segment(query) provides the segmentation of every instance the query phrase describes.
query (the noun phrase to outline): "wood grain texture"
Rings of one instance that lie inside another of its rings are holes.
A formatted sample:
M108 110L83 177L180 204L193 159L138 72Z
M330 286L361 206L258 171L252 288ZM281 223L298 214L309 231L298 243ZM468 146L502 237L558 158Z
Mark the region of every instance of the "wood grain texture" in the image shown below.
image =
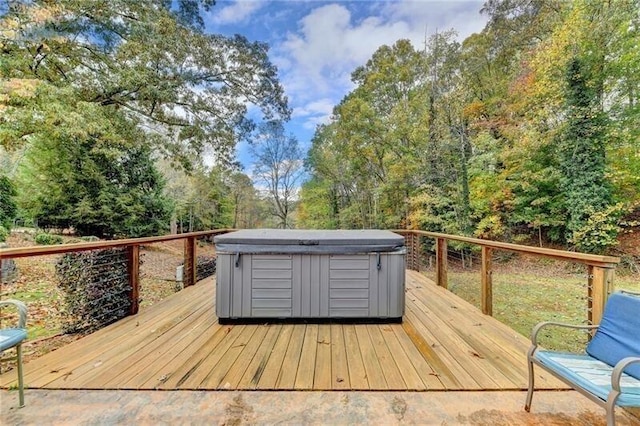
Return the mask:
M403 324L312 323L219 325L215 312L215 282L210 278L187 288L152 306L68 345L25 364L25 380L29 388L55 389L219 389L408 390L450 390L525 389L527 384L526 355L528 340L494 318L484 315L477 309L415 271L407 271L406 298L406 313ZM535 382L540 389L567 388L555 379L539 372ZM0 375L0 387L14 386L16 380L15 370Z

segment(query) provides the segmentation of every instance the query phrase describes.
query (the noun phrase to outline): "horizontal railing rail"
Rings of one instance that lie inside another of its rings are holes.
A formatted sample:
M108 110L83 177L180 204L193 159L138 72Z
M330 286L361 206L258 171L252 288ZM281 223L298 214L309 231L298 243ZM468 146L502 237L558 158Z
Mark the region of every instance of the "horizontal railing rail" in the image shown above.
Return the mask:
M213 230L158 236L112 240L96 242L86 242L67 244L13 248L0 249L0 258L15 258L26 257L74 252L109 248L135 245L139 246L147 244L176 240L194 238L199 238L221 234L233 231L232 229L221 229L219 230Z
M86 242L67 244L0 249L0 262L5 259L9 259L59 254L124 247L128 250L128 277L131 290L129 294L130 310L129 314L136 314L139 309L140 287L140 247L155 243L177 240L184 240L184 260L183 283L185 287L190 286L196 283L197 239L204 238L229 232L233 229L214 230L159 236L92 242Z
M481 247L481 259L480 300L482 312L487 315L493 315L493 290L492 282L493 250L501 250L527 254L564 261L583 264L587 266L587 302L588 322L594 324L600 323L606 301L611 290L616 266L621 260L617 257L580 253L562 250L527 246L517 244L453 235L417 230L394 230L394 232L404 236L406 241L407 251L407 268L420 271L421 267L420 260L421 249L420 236L435 240L435 279L437 286L448 288L448 262L448 241L456 241Z
M482 239L417 230L393 230L405 237L407 249L407 269L421 270L420 257L422 250L420 242L421 237L433 239L435 243L435 279L437 286L448 288L448 247L448 241L454 241L479 246L481 250L481 310L488 315L493 315L492 263L494 250L501 250L584 264L588 268L587 278L588 322L598 323L601 318L606 300L610 291L615 269L620 260L616 257L579 253L568 251L528 246ZM128 248L128 270L131 292L129 296L131 304L130 315L138 312L139 304L140 246L174 240L184 240L184 261L183 282L185 287L195 284L196 280L197 239L213 236L233 231L233 229L218 229L205 231L149 237L45 246L38 246L0 249L0 261L7 259L58 254L121 247Z

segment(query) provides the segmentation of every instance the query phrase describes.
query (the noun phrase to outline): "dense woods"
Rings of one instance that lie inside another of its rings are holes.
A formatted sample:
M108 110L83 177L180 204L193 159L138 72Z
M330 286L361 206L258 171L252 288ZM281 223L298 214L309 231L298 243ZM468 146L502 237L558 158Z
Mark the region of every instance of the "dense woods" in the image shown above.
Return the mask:
M412 228L504 240L562 244L582 251L603 252L614 246L623 221L640 208L640 110L638 95L640 68L640 3L636 1L489 1L483 6L490 19L484 30L458 43L454 31L438 32L422 46L417 47L404 40L379 48L367 63L351 74L356 87L335 109L332 122L317 129L306 164L311 179L303 186L299 209L300 227Z
M91 2L71 0L60 2L4 2L0 22L0 77L0 223L7 229L15 220L102 237L136 236L224 227L409 228L544 245L551 244L589 252L609 252L624 226L633 225L640 209L640 6L639 0L604 1L488 0L481 11L489 18L484 30L461 41L453 30L439 31L417 46L404 39L378 49L366 64L351 73L355 88L335 107L331 121L317 128L305 161L306 180L300 188L302 153L297 141L282 125L291 114L266 45L242 38L205 34L201 13L213 7L213 1ZM234 146L241 140L249 141L256 161L252 180L238 165ZM259 126L247 117L250 105L260 112Z
M82 235L105 237L152 235L169 231L170 216L191 228L238 224L241 218L237 189L246 187L246 179L236 176L235 144L250 134L256 125L247 115L248 106L254 106L256 116L269 120L286 119L290 114L276 68L269 61L266 44L251 42L241 36L227 37L205 33L202 13L214 6L212 0L154 1L141 2L68 0L59 2L41 1L6 1L0 3L0 53L0 162L3 176L16 188L19 218L45 228L71 228ZM180 177L188 171L190 185L174 197L176 182L167 182L173 175L166 166L162 177L158 163L164 158ZM216 170L208 170L201 159L206 152L215 160ZM3 183L3 197L13 196L4 190L11 188ZM235 195L236 205L226 206Z

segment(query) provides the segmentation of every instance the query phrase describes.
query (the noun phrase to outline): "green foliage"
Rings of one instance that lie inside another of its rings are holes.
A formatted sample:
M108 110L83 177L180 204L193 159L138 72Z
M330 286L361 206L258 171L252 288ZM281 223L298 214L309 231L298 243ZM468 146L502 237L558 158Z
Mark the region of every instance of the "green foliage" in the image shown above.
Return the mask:
M103 237L140 236L161 233L168 229L173 205L162 193L164 185L152 163L163 157L187 170L198 169L202 152L209 149L222 164L230 163L236 143L252 131L255 124L247 116L247 107L255 105L265 119L287 119L290 112L274 66L267 56L268 46L237 36L227 37L205 33L201 13L213 7L213 0L188 0L173 2L164 0L91 2L76 0L59 1L8 2L0 18L2 58L0 62L0 147L12 153L26 153L18 171L20 205L28 219L36 219L44 227L73 228L80 234ZM233 223L233 208L223 186L215 186L216 194L207 194L207 204L199 204L204 211L217 202L214 213L198 215L202 220L197 226L208 228ZM192 204L179 197L177 217L193 216Z
M453 200L444 193L441 189L431 186L423 186L420 190L418 194L411 199L412 213L409 218L409 223L411 228L434 232L457 234L461 231L455 228L455 212Z
M14 220L17 214L17 206L15 198L17 192L14 183L6 176L0 174L0 226L3 226L6 230L11 229Z
M585 251L604 252L614 246L620 213L614 203L629 205L640 198L640 159L638 152L640 114L638 84L640 72L640 4L637 0L618 2L560 2L511 0L486 2L482 11L490 16L485 30L458 43L451 31L433 35L419 52L404 40L379 48L365 65L351 74L356 87L335 109L333 121L317 129L306 163L311 178L303 187L299 212L304 224L326 227L412 227L510 241L562 244Z
M592 71L585 61L575 58L569 62L567 73L567 104L568 110L567 127L559 144L561 161L562 183L566 198L566 206L568 213L567 231L570 239L577 243L583 249L599 250L612 244L607 238L601 239L605 235L615 237L615 228L608 227L604 234L587 238L584 234L586 223L595 212L604 210L611 202L610 188L605 178L605 119L599 104L598 84L592 80ZM604 218L596 219L596 223L608 222L606 213ZM598 226L593 224L589 227L592 231ZM601 245L595 244L599 240ZM583 236L578 238L577 233Z
M249 41L241 36L228 37L206 34L198 30L202 22L198 0L174 2L159 0L140 2L117 0L99 3L74 0L58 1L10 2L0 22L5 29L0 37L3 53L0 75L3 79L0 106L4 110L0 125L0 145L9 148L24 145L33 137L46 137L57 132L89 133L101 123L92 124L90 118L100 109L109 122L111 116L125 115L134 124L145 122L144 128L149 141L186 166L191 164L193 155L201 153L205 145L212 146L222 159L230 155L236 142L252 129L252 124L246 117L247 101L257 106L267 118L289 116L285 96L277 78L277 71L268 58L266 45ZM137 141L116 128L113 132L131 142ZM206 10L214 2L205 0Z
M59 235L52 234L46 233L37 233L34 239L36 244L43 245L48 245L63 244L63 238Z
M427 146L424 134L428 132L427 98L426 87L415 83L424 79L424 59L407 40L400 40L392 46L382 46L366 64L353 72L352 79L359 86L334 109L335 121L329 125L318 127L306 164L313 179L302 193L303 220L310 220L308 214L323 215L312 221L321 226L366 228L385 227L393 228L403 226L407 223L411 193L421 181L434 175L430 166L439 164L423 158ZM324 203L328 208L311 207L317 203ZM304 198L313 195L314 201Z
M19 180L24 191L20 198L21 205L27 215L38 221L39 226L46 228L73 229L80 235L90 235L109 238L118 237L137 237L161 234L167 230L172 206L163 194L164 182L152 163L149 148L143 145L131 148L113 143L106 145L99 140L87 140L82 143L50 139L41 143L28 152L27 158L22 166Z
M241 207L244 196L250 197L251 193L247 194L240 189L232 190L232 181L233 171L227 167L217 166L210 169L199 167L188 175L184 174L172 182L168 182L166 194L176 201L175 218L179 232L195 231L218 228L232 227L237 207L239 216ZM254 189L249 182L250 189L245 188L248 193Z
M10 233L10 231L2 225L0 225L0 242L5 242L8 237L9 237Z
M339 228L337 197L336 191L330 185L327 181L312 180L306 183L301 190L301 199L304 201L298 206L297 213L297 222L299 227L309 229L335 229Z
M174 169L165 161L161 161L158 166L166 180L165 195L175 202L174 215L172 219L176 226L176 231L183 232L190 230L205 230L215 228L249 228L264 227L269 214L267 200L260 197L250 178L235 167L219 165L210 168L200 165L188 174L183 170Z
M580 228L573 233L570 241L575 244L579 251L594 253L604 253L618 244L617 236L621 230L619 223L624 214L629 212L621 203L619 203L608 207L603 210L597 211L590 207L587 208L586 219Z
M129 293L131 289L128 277L127 249L106 249L86 252L68 253L61 258L56 265L56 276L59 288L64 292L64 313L63 332L70 333L95 330L128 315L130 307Z

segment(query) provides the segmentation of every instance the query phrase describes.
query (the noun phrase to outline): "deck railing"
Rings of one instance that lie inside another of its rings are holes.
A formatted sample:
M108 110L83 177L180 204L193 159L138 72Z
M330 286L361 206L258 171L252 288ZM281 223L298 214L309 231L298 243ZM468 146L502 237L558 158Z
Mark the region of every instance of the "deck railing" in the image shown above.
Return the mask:
M140 247L155 243L177 240L184 240L184 262L183 283L185 287L196 283L197 240L231 231L227 229L215 230L160 236L93 242L16 248L0 249L0 262L5 259L9 259L70 253L113 248L126 248L128 255L128 276L130 288L128 296L130 304L130 315L136 314L139 310L140 288Z
M480 281L481 307L483 314L493 315L492 264L494 250L501 250L585 264L587 268L587 278L588 322L598 323L601 318L606 300L610 292L615 269L621 259L615 257L586 254L560 250L534 247L453 235L415 230L393 230L405 237L407 249L407 268L420 271L423 266L421 260L422 246L419 238L427 237L435 242L435 283L447 289L448 259L448 241L456 241L481 247L481 277ZM174 240L184 240L184 273L183 282L185 287L195 284L196 280L197 239L209 237L231 231L227 229L220 229L180 234L140 238L46 246L0 249L0 260L7 259L67 253L119 247L125 247L128 251L128 270L130 286L130 314L137 314L139 307L139 291L140 247L149 244Z
M493 315L492 263L494 250L500 250L526 254L563 261L584 264L587 268L587 310L589 323L596 324L600 322L608 295L611 291L615 269L620 260L616 257L579 253L561 250L527 246L468 237L415 230L395 230L393 231L404 236L407 249L407 255L406 260L408 269L420 271L423 267L421 260L422 246L419 237L425 237L431 239L435 242L435 281L437 285L447 289L448 285L447 273L448 269L448 241L455 241L481 247L481 256L480 301L482 312L487 315Z

